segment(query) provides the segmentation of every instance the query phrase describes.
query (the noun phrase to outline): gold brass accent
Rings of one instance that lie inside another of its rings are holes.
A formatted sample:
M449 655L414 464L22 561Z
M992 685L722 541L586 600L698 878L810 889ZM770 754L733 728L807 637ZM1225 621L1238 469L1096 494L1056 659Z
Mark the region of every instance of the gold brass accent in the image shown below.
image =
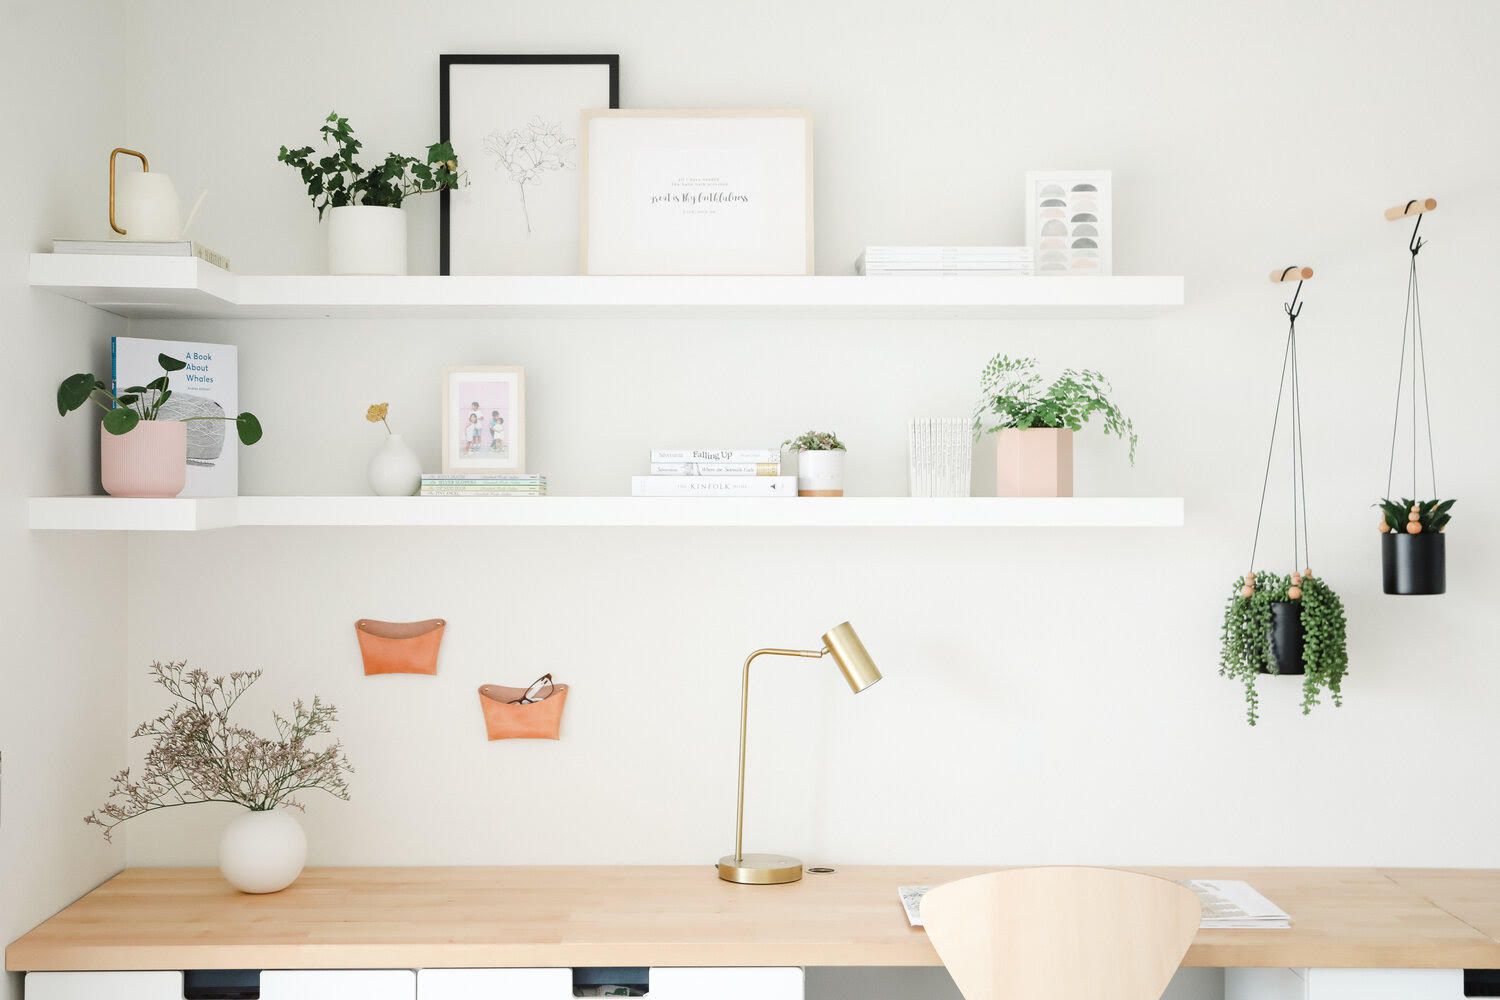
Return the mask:
M110 152L109 167L109 183L108 190L109 198L108 209L110 226L113 231L121 235L127 235L126 230L122 228L116 223L115 212L115 172L117 156L122 153L136 157L141 161L143 172L149 172L149 161L144 154L134 150L122 147L116 147Z
M831 654L853 692L857 694L880 680L882 676L854 629L847 621L823 634L823 648L816 650L766 648L753 651L743 663L742 677L735 847L734 854L725 856L717 863L719 879L741 884L784 884L802 879L802 863L794 857L770 854L744 854L743 847L744 806L750 666L762 654L816 659Z

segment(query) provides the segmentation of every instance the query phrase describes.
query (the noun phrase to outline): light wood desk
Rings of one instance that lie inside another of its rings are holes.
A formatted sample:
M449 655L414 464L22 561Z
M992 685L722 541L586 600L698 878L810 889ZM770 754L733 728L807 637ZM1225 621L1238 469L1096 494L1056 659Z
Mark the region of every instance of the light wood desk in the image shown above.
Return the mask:
M721 882L709 865L685 867L315 868L282 893L253 897L234 892L213 869L129 869L8 946L5 958L9 971L237 969L398 969L615 966L916 966L941 964L922 931L908 926L895 890L901 884L935 884L994 868L853 866L784 886L739 886ZM1500 968L1500 891L1500 871L1386 873L1373 868L1173 868L1143 870L1173 878L1213 877L1246 879L1293 917L1291 930L1201 930L1183 964L1216 967L1415 969Z

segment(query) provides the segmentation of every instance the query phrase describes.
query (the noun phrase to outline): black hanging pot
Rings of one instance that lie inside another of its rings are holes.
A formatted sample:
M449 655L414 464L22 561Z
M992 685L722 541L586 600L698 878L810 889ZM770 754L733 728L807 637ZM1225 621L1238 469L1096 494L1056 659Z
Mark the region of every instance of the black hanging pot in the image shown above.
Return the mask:
M1445 535L1439 532L1425 532L1413 535L1402 532L1389 532L1381 535L1384 593L1394 595L1437 595L1446 593Z
M1270 649L1272 660L1276 668L1275 673L1282 675L1303 675L1305 671L1303 660L1305 631L1302 622L1302 604L1295 601L1278 601L1271 604ZM1273 672L1263 669L1262 673Z

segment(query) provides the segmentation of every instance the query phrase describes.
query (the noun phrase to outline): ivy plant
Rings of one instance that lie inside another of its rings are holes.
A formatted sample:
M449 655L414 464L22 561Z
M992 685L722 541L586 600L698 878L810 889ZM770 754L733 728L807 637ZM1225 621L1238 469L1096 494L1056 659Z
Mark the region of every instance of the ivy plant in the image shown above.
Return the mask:
M372 167L363 166L355 159L363 145L355 136L347 119L332 111L319 129L328 154L317 158L314 146L296 148L280 147L278 161L297 169L321 220L328 208L362 205L399 208L408 196L456 188L464 181L451 142L439 142L428 146L424 159L390 152L383 161Z
M1416 501L1404 498L1399 501L1384 499L1374 505L1382 510L1381 533L1392 532L1418 534L1443 531L1451 519L1450 511L1457 500L1434 500ZM1410 517L1415 507L1417 518ZM1418 526L1414 531L1412 525Z
M824 432L808 431L794 438L790 438L783 442L783 447L795 452L810 451L841 451L846 450L844 445L833 432Z
M1101 416L1105 432L1128 442L1130 462L1134 463L1137 441L1132 423L1109 398L1112 388L1108 379L1097 371L1066 369L1054 382L1044 386L1035 358L1012 358L998 353L987 363L980 376L981 397L973 417L974 438L1004 429L1056 428L1078 431L1095 415Z
M1301 624L1304 632L1302 712L1306 716L1320 701L1321 692L1328 691L1334 706L1342 706L1342 683L1348 668L1345 615L1340 597L1320 579L1307 574L1288 577L1266 571L1239 578L1225 608L1221 637L1220 674L1244 685L1248 724L1256 725L1260 708L1256 683L1261 673L1279 673L1271 650L1272 604L1294 601L1302 605ZM1300 589L1300 598L1291 597L1293 587Z
M70 376L61 383L57 392L57 405L60 416L93 402L105 411L102 421L104 429L114 435L125 435L141 422L158 420L163 406L173 395L169 382L171 373L186 368L186 362L159 353L158 362L164 373L144 386L131 386L121 393L115 394L108 384L90 373L80 373ZM181 418L184 422L199 420L224 420L234 422L241 442L251 446L261 439L263 432L257 417L248 411L233 417L198 416Z

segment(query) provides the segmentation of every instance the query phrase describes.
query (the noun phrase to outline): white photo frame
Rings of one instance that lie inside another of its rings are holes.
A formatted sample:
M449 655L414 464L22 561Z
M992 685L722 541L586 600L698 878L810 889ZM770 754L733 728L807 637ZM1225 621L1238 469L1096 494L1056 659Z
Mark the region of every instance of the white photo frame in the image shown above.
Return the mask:
M582 209L580 272L595 275L803 275L814 273L812 116L801 110L594 110L583 112L581 125Z
M1106 276L1112 274L1112 183L1110 170L1027 171L1025 196L1027 245L1033 250L1034 273L1039 276Z
M444 474L519 474L525 472L525 408L524 369L519 366L468 366L444 369L442 399L442 470Z

